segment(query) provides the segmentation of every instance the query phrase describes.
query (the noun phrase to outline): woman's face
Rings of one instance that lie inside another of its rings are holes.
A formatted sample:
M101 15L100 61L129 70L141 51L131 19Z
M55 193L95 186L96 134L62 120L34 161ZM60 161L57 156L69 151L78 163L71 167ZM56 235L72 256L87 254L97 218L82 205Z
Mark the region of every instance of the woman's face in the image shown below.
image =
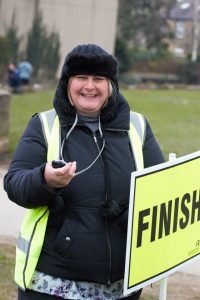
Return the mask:
M78 75L70 79L69 86L70 101L71 103L79 114L90 116L98 115L100 112L102 107L108 98L109 90L109 81L106 77L89 75Z

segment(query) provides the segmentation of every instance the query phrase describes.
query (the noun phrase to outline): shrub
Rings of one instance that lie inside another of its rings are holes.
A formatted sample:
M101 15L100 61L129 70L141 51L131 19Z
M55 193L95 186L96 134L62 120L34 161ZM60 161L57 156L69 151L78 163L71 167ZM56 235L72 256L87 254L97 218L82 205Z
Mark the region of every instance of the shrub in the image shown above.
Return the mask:
M115 53L115 54L119 62L119 68L120 72L124 72L130 69L131 69L131 55L125 43L119 38L116 40Z
M31 62L34 68L34 74L36 77L41 74L50 77L55 76L59 64L60 58L60 54L59 52L60 48L60 44L59 37L58 33L53 32L48 34L46 28L43 24L41 11L37 11L35 17L33 21L32 27L28 35L27 49L26 51L27 55L27 59Z
M181 79L184 83L189 84L200 84L200 62L194 62L188 61L188 62L180 64L179 67L178 72Z

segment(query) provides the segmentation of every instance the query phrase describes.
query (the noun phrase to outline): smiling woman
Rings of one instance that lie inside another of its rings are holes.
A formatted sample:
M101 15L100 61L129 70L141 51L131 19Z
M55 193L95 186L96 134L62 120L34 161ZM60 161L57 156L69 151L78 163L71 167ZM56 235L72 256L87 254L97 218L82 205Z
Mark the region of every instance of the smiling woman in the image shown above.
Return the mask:
M117 59L96 44L78 45L67 55L54 97L54 109L37 114L33 116L17 146L9 170L4 179L4 186L11 200L21 206L28 208L21 230L17 245L15 279L19 287L18 294L18 300L62 299L97 300L114 300L123 298L123 282L125 262L127 227L131 172L136 171L139 165L146 167L161 163L164 159L159 146L146 119L140 114L131 112L128 103L120 93L118 87L118 64ZM136 300L140 299L141 289L128 296L126 300ZM132 147L129 136L130 120L131 113L131 133L134 142Z

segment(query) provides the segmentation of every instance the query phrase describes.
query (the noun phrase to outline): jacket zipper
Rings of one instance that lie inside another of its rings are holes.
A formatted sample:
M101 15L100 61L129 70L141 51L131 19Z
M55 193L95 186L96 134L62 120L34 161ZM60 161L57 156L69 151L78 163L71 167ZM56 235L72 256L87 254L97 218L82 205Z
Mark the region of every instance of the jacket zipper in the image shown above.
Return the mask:
M108 275L107 284L110 285L111 283L111 267L112 269L111 258L112 253L111 249L111 245L108 232L107 227L107 223L108 223L106 219L105 221L105 230L106 238L108 246L108 251L109 253L108 258L109 256L108 263L109 267L108 268ZM97 139L95 132L93 132L93 137L97 148L100 153L100 150ZM104 169L104 163L102 158L100 155L100 158ZM108 201L107 198L107 190L106 193L106 201Z
M107 220L105 220L105 229L106 237L108 245L109 255L109 264L108 275L108 279L107 284L110 285L111 283L111 267L112 269L111 260L111 246L108 232L107 227Z

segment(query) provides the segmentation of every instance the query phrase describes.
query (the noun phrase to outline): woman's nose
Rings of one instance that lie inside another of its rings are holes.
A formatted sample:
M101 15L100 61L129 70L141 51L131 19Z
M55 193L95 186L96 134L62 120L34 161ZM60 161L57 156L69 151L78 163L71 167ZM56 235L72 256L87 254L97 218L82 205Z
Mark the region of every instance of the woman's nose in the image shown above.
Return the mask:
M93 78L88 78L86 82L86 83L85 87L89 89L91 89L95 87L94 81Z

